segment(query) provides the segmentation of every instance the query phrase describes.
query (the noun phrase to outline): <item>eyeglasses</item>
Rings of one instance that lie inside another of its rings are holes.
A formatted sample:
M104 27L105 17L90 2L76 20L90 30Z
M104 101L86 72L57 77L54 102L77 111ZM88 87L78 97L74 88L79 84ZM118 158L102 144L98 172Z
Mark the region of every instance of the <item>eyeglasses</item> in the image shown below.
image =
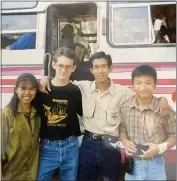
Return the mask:
M67 70L67 71L72 69L73 67L73 65L69 65L57 64L57 65L61 71L63 69Z

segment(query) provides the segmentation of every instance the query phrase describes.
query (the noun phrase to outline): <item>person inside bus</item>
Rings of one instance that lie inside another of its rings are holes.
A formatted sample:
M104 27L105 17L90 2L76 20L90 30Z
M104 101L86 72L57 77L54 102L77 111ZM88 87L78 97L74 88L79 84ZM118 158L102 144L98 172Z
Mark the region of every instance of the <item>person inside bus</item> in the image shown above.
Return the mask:
M61 29L62 35L62 37L59 42L59 46L62 47L66 47L72 49L74 52L75 50L75 45L73 36L74 30L73 26L69 24L67 24L67 26L66 24L62 30Z
M164 153L176 145L176 121L174 112L171 108L169 116L160 118L156 114L156 109L158 104L160 100L156 97L153 94L157 81L157 74L156 70L152 67L148 65L142 65L135 68L132 73L132 78L133 88L136 93L134 97L123 104L121 108L121 123L119 128L120 134L120 138L124 145L125 146L126 154L133 157L135 162L132 174L126 173L125 180L166 180L165 165L163 155Z
M24 34L17 39L13 44L7 47L5 48L11 50L16 50L31 49L35 49L36 37L37 36L33 33L26 33Z
M75 181L77 177L78 170L79 152L79 143L76 137L81 135L81 133L78 119L77 114L82 116L82 102L81 93L78 87L70 82L69 80L71 73L75 70L76 66L76 55L74 51L68 48L62 48L58 49L53 58L52 65L55 71L55 77L50 81L51 91L48 95L43 93L37 95L37 99L36 106L37 107L42 119L41 125L40 142L40 153L38 173L37 180L41 181L45 180L50 181L56 169L59 169L59 179L63 181Z
M2 180L14 180L25 181L36 180L38 167L39 151L39 136L41 120L40 115L36 111L33 102L35 98L38 87L38 83L36 79L31 73L25 73L20 75L17 79L14 91L14 94L9 103L2 111L1 120L1 162Z
M155 39L155 43L170 43L169 34L169 29L168 25L167 18L162 8L161 7L157 7L154 11L154 27Z
M63 34L62 33L62 38L59 43L60 47L66 47L70 48L76 52L77 60L77 65L76 69L71 75L70 80L93 80L94 78L90 71L89 64L88 66L88 61L84 63L84 59L88 59L90 57L91 51L90 47L88 42L79 35L79 33L78 31L75 35L74 33L74 29L72 25L70 24L66 24L62 30Z
M74 27L70 24L66 24L62 30L62 37L59 43L60 45L60 47L67 47L72 49L75 50L76 54L77 57L79 62L83 62L85 58L89 58L91 53L91 50L88 42L77 33L75 35L74 31Z
M89 60L90 67L91 71L95 78L95 81L75 81L74 83L79 86L82 94L83 108L83 123L85 130L85 132L80 149L80 153L79 170L78 179L81 181L85 180L89 180L94 181L99 176L101 180L119 180L121 172L121 154L118 139L119 134L118 130L120 122L120 111L122 104L131 98L134 94L132 90L124 86L114 84L109 77L110 72L112 72L112 59L110 55L103 52L97 52L92 55ZM159 98L161 102L157 106L157 113L160 116L165 116L168 114L169 106L166 98ZM44 76L41 81L41 91L46 92L45 88L47 87L48 91L50 91L49 76Z

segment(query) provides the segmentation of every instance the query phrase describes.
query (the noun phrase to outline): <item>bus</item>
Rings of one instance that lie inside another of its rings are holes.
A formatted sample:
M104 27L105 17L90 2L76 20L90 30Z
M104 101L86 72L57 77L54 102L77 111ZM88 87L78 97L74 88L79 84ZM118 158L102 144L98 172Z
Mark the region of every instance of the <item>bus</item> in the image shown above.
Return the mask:
M93 1L68 1L57 0L50 2L35 1L20 2L16 2L1 1L1 31L2 67L1 71L2 75L1 83L2 109L9 101L12 95L16 79L21 73L29 72L36 76L39 81L43 74L52 74L50 62L54 53L59 48L59 41L62 35L62 29L65 24L71 24L74 28L75 34L79 33L80 36L88 42L91 49L91 54L100 51L104 51L112 56L114 69L110 76L114 83L131 87L131 73L134 68L141 64L148 64L154 67L157 71L158 75L158 80L155 95L166 97L172 108L176 111L176 1L172 0L151 0L147 1L139 0L113 0L105 2ZM36 38L35 43L35 48L31 49L11 50L8 47L15 42L18 38L26 33L35 34ZM176 148L173 148L165 154L167 176L168 180L176 180ZM88 57L83 60L81 68L88 68ZM165 33L163 34L160 28L165 26Z

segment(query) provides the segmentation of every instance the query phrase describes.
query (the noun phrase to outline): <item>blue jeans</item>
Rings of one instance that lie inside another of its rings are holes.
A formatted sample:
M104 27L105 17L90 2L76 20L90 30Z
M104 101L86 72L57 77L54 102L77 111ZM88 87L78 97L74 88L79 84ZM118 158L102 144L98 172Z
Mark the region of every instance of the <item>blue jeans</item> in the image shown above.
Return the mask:
M47 181L51 180L52 177L56 169L59 168L59 175L60 181L75 181L77 178L78 170L79 150L79 144L77 138L78 137L72 136L64 140L61 140L51 141L47 139L44 139L40 141L40 155L38 173L37 180L41 180L42 181L47 180Z
M155 158L151 160L141 160L133 159L135 160L135 164L134 171L131 175L126 173L125 178L125 180L158 180L163 181L161 180L166 180L165 165L163 157L158 157L160 158Z
M101 140L95 140L87 136L84 136L82 142L80 149L79 165L79 169L78 180L81 181L96 181L98 177L100 177L99 181L117 181L119 180L119 176L121 169L120 152L115 148L111 146L108 142Z

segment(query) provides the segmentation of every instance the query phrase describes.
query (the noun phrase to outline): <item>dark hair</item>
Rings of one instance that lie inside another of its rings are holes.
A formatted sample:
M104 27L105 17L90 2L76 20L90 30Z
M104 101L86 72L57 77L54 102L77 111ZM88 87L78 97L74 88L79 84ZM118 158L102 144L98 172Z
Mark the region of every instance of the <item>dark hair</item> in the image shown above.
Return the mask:
M76 65L77 61L75 50L74 52L72 49L66 47L62 47L60 48L56 51L56 52L53 57L53 61L56 62L57 62L58 57L64 56L68 58L73 60L73 65Z
M105 54L105 52L101 51L102 52L97 52L92 55L89 59L90 67L93 68L93 63L92 63L95 59L99 59L103 58L107 60L108 67L110 67L112 64L112 59L110 55L109 54Z
M14 90L14 94L11 99L11 100L7 106L9 107L13 116L15 116L17 112L19 101L18 94L17 96L16 90L18 89L19 85L24 83L28 81L31 82L31 83L33 86L34 87L37 89L38 89L39 85L36 79L32 74L28 73L24 73L22 74L17 78L16 83Z
M152 76L154 80L155 84L157 81L157 74L156 70L152 67L148 65L142 65L137 67L133 70L132 75L132 82L133 82L135 77L138 77L144 75Z
M70 24L66 24L62 30L63 34L63 36L72 36L74 31L74 29L72 25Z

